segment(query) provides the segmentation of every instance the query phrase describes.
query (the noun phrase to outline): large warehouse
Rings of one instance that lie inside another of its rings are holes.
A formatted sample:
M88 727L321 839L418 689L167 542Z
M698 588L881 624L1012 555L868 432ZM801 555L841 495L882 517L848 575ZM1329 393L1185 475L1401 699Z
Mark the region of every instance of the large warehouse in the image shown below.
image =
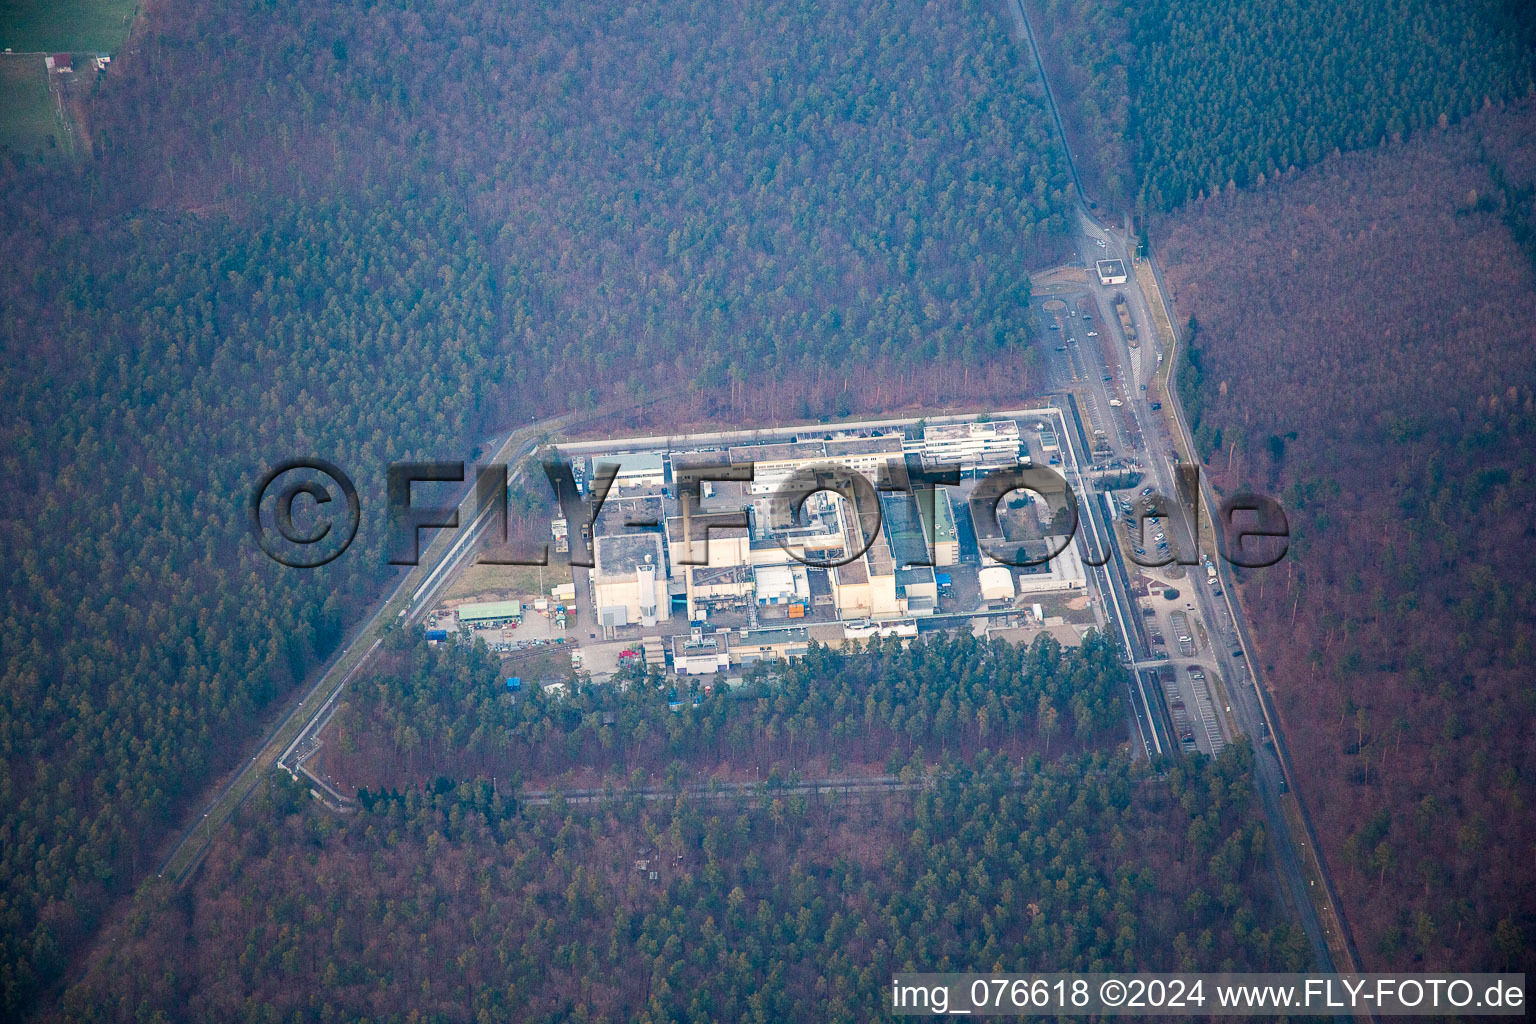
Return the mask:
M456 610L459 623L472 626L492 626L506 622L519 621L522 617L522 603L516 600L483 602L461 604Z

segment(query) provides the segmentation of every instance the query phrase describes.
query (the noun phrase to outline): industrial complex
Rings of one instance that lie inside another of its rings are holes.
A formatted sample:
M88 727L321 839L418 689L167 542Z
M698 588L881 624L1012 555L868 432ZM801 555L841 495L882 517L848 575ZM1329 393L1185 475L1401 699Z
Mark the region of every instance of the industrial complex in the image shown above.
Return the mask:
M992 417L951 417L734 433L572 443L546 455L567 460L586 511L579 529L592 554L591 567L571 566L571 582L548 594L526 595L530 617L561 626L534 640L532 630L517 631L525 611L519 600L463 603L434 609L428 621L430 639L478 635L503 652L546 641L576 648L576 662L595 679L604 678L633 656L678 675L711 674L804 655L814 642L833 646L874 636L916 636L920 629L1044 630L1069 643L1105 618L1091 595L1081 555L1049 497L1017 489L1003 495L978 496L977 485L988 474L1037 465L1076 469L1059 440L1066 433L1062 410L1047 407ZM557 554L570 551L572 525L564 515L553 518L549 529ZM863 486L837 486L836 475L859 476ZM783 506L786 491L800 495L798 508ZM912 486L912 474L945 482ZM1042 555L1031 565L1012 554Z

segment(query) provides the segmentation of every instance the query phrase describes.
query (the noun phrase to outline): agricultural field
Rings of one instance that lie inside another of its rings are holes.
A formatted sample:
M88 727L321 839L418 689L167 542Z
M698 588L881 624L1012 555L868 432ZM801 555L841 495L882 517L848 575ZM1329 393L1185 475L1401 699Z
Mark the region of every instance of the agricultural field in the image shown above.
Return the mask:
M28 155L47 151L59 144L60 125L54 103L50 95L42 58L35 55L0 55L0 95L5 99L0 105L0 148Z
M0 0L0 48L8 48L18 52L99 52L114 53L121 47L139 7L136 0Z

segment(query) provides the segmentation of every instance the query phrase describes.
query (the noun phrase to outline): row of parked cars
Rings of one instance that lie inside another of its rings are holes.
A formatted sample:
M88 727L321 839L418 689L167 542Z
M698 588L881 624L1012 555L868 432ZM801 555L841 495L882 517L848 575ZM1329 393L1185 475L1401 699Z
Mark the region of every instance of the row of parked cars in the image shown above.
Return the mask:
M1122 524L1133 539L1132 544L1134 552L1139 556L1144 556L1148 553L1142 541L1145 536L1138 529L1138 509L1143 515L1145 524L1154 530L1152 539L1160 559L1167 556L1169 548L1165 530L1160 526L1160 518L1156 513L1151 497L1153 490L1150 486L1142 490L1141 495L1134 507L1131 502L1121 499L1119 505L1122 515Z

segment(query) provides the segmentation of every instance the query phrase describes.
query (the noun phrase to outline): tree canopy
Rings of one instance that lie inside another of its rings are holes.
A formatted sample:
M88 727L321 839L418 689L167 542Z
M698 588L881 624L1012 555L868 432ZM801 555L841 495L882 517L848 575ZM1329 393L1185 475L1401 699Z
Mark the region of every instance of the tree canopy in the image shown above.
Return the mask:
M1066 171L1029 71L982 0L951 8L890 0L749 3L314 3L187 0L146 6L132 43L83 95L79 164L7 154L0 175L3 384L1 480L22 513L6 518L0 641L0 1015L13 1017L54 980L108 903L152 867L150 853L202 786L242 758L266 714L323 658L387 578L381 539L384 466L397 459L465 457L483 436L516 421L676 390L751 398L756 415L830 413L837 393L881 367L924 381L985 354L1017 366L1027 324L1027 259L1059 245ZM254 549L243 507L255 478L280 459L316 453L349 470L363 491L364 533L344 559L312 573L279 570Z

